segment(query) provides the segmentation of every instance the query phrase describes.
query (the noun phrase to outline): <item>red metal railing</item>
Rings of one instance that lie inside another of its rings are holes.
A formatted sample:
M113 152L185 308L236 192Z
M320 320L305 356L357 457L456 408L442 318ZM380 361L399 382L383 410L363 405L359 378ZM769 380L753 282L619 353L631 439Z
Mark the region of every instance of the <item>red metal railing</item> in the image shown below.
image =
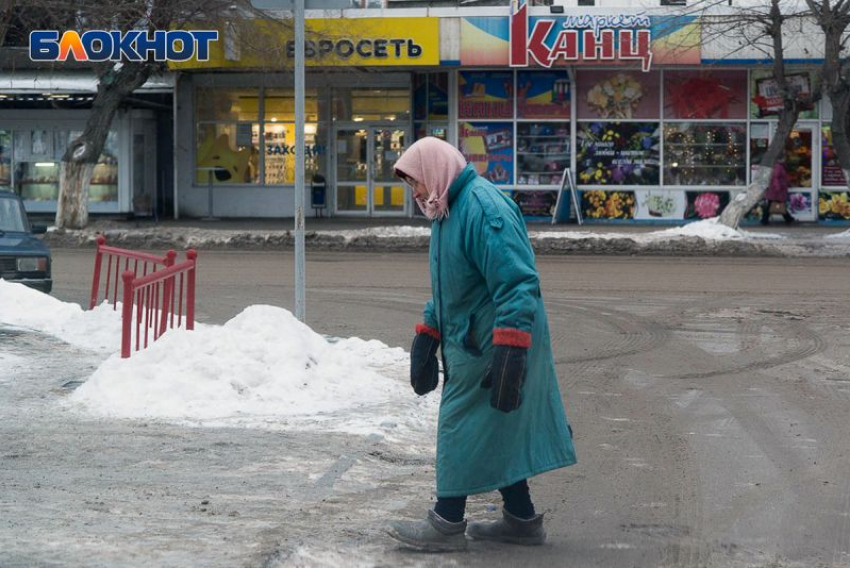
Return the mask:
M128 358L133 350L137 351L147 347L149 343L155 341L168 329L183 326L185 313L185 329L194 330L195 290L197 255L196 251L190 249L186 254L187 260L138 277L133 271L128 270L122 273L123 287L121 358Z
M106 245L106 239L102 235L97 237L97 247L89 308L94 309L99 302L101 293L100 286L103 271L103 260L105 255L107 262L105 273L105 285L103 291L103 298L112 303L114 309L119 297L119 273L130 271L136 277L141 273L142 277L156 270L160 267L167 267L173 265L176 257L176 252L172 250L168 251L163 257L147 253L128 250Z

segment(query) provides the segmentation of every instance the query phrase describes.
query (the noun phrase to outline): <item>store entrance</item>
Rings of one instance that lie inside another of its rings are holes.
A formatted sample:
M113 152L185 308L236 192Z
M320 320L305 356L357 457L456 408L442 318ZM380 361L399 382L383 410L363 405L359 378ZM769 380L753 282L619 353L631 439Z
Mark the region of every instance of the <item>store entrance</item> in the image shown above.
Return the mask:
M816 150L819 140L817 122L798 122L793 129L786 141L783 155L789 179L789 202L790 212L796 219L804 221L817 221L817 193L813 189L819 187L820 157ZM777 129L776 122L770 123L752 123L751 128L751 146L750 159L753 166L758 165Z
M366 216L403 216L409 213L408 195L403 186L394 175L393 166L401 154L409 137L407 130L397 126L356 124L349 126L338 126L335 134L336 186L335 213L339 215Z

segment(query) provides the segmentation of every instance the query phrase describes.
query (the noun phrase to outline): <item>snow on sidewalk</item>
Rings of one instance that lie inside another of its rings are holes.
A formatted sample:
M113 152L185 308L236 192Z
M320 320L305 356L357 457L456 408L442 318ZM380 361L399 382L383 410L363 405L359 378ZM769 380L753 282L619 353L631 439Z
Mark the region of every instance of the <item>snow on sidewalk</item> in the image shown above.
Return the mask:
M84 311L79 305L63 302L19 284L0 281L0 326L12 326L47 334L108 356L90 378L71 395L66 405L95 417L126 419L152 419L199 426L231 426L288 429L306 428L383 435L389 440L407 438L412 431L421 435L436 428L437 395L416 398L408 383L409 356L402 348L391 348L376 340L326 338L299 321L289 312L277 306L251 306L223 325L198 325L194 331L170 330L148 348L127 359L120 359L120 312L105 304L92 311Z

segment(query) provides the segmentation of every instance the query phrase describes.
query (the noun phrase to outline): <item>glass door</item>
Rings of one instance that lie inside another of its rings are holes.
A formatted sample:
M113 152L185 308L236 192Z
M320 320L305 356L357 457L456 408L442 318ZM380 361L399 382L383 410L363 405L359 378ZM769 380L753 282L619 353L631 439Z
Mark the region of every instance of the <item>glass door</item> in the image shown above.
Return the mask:
M370 131L373 145L373 168L372 172L370 205L374 216L400 216L406 212L407 194L403 185L394 175L394 164L401 155L406 139L405 130L394 128L374 128Z
M407 138L405 130L391 127L367 126L362 128L354 127L346 127L338 128L336 134L336 213L340 215L379 216L402 216L408 211L408 198L403 186L394 176L393 167L404 147Z

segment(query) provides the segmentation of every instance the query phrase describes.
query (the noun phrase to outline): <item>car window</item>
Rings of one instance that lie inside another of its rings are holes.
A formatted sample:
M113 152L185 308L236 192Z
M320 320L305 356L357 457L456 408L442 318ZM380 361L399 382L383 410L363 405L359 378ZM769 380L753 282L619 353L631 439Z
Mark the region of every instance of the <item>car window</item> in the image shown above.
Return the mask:
M5 198L0 197L0 231L9 232L25 232L26 230L24 223L24 219L19 202L15 199Z

